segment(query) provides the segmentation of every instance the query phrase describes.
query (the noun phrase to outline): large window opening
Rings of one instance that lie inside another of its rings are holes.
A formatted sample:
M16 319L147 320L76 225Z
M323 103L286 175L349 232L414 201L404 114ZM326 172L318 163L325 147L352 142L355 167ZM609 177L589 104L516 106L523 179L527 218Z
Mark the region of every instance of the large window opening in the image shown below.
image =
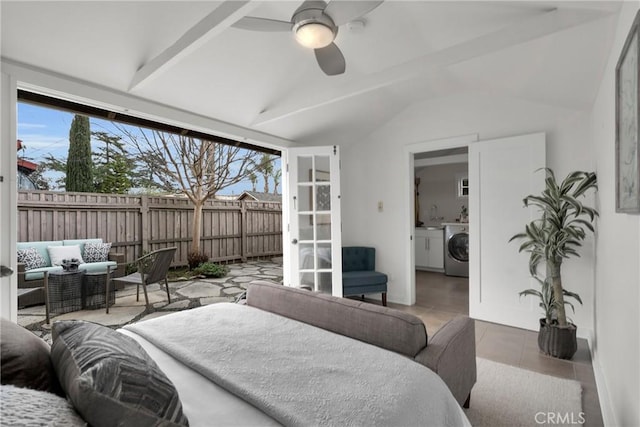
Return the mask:
M211 134L20 90L17 108L18 167L23 174L22 190L18 194L18 242L97 238L113 243L113 248L124 254L128 264L144 253L169 246L178 246L172 265L194 267L204 259L216 262L229 262L282 255L281 168L279 151Z

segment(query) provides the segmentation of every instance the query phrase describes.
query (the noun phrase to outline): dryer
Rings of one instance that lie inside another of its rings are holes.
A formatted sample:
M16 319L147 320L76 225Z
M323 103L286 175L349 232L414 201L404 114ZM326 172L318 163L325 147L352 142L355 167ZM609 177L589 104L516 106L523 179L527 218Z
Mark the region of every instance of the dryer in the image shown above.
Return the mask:
M469 229L468 224L445 224L444 233L444 265L445 275L452 276L469 277Z

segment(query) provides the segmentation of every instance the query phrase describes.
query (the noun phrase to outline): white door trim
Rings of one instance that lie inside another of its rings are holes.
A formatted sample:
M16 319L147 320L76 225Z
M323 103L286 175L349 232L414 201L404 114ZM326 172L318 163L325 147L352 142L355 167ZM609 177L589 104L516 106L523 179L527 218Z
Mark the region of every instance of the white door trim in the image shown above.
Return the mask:
M1 125L0 142L0 175L3 179L0 183L0 234L0 265L9 266L16 272L17 268L16 250L17 228L17 168L16 163L17 155L16 151L17 101L17 86L16 79L11 75L1 72L0 99L0 121ZM17 275L15 272L12 276L0 277L0 316L13 321L17 322Z
M414 187L414 155L419 153L454 148L465 147L474 142L478 141L479 135L475 134L465 135L408 144L404 148L404 186L403 190L404 196L404 235L407 236L405 250L405 267L407 274L407 279L403 293L405 300L397 302L408 305L414 305L416 301L415 286L415 251L414 244L415 238L414 234L415 230L414 215L415 203L413 195Z

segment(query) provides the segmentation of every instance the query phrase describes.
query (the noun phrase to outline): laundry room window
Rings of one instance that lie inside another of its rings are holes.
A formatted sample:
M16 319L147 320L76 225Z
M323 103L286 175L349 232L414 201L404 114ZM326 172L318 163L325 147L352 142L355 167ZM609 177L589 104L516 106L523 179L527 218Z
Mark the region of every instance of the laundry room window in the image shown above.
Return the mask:
M468 197L469 193L469 183L468 176L459 176L457 179L457 193L458 197Z

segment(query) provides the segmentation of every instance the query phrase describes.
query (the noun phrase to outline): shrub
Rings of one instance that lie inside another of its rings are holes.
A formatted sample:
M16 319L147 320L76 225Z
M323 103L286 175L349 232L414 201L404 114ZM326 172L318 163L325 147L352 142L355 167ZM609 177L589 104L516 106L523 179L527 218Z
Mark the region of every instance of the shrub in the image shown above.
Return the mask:
M189 252L187 256L188 263L190 271L195 269L202 264L207 262L208 261L208 257L209 256L204 253L193 252Z
M220 278L226 276L228 270L226 266L224 266L210 262L204 262L198 267L193 271L199 274L209 277Z

